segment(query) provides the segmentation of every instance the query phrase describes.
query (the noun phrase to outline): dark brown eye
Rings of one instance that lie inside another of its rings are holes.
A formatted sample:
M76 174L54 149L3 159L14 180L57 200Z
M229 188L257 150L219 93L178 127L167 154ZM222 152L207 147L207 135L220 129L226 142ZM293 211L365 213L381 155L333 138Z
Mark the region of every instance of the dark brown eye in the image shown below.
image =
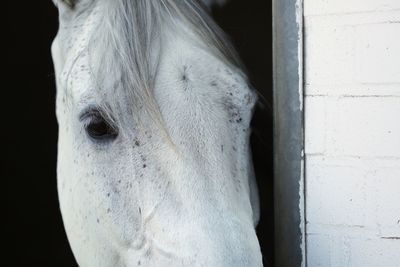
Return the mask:
M105 120L96 118L86 126L86 130L89 136L95 139L114 139L118 135L115 131Z
M118 136L118 132L101 114L98 110L91 109L83 114L81 117L81 121L83 121L85 125L85 130L89 137L95 140L100 141L110 141L114 140Z

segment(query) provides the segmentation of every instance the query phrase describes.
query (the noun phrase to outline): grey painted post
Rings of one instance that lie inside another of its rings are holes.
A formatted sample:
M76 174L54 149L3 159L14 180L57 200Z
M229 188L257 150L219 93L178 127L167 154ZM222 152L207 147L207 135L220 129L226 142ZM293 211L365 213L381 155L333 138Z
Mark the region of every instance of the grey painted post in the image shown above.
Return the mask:
M304 232L303 177L303 142L302 71L302 15L301 0L273 0L273 55L274 71L273 75L274 81L274 173L275 229L275 259L277 267L292 267L305 266L303 236Z

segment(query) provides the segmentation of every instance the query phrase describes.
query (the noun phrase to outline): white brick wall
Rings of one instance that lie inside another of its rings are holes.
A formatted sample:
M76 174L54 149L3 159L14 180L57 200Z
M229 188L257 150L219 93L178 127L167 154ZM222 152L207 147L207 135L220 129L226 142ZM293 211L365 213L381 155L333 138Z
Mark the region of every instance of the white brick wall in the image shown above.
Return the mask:
M307 266L339 267L346 266L356 267L373 266L400 266L400 0L304 0L305 32L305 139L306 165L305 172L307 255Z
M305 0L304 10L305 16L314 15L341 14L354 13L383 11L400 9L400 2L397 0Z

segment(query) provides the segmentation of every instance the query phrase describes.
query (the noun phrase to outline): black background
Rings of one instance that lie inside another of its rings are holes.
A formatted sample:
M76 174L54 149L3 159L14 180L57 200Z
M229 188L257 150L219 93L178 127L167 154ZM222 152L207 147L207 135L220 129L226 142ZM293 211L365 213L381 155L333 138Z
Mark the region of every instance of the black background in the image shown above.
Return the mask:
M6 187L6 213L2 216L5 223L5 237L1 241L6 248L3 260L4 266L77 266L68 243L63 226L57 197L56 179L57 125L55 114L55 93L54 74L50 51L50 46L58 28L57 11L50 0L39 0L35 1L6 1L6 38L2 41L8 46L5 51L6 61L5 81L2 87L2 129L3 155L1 171L1 177ZM273 205L272 162L272 117L271 113L272 93L272 37L271 3L267 0L232 0L229 4L223 8L214 10L214 16L223 29L230 35L248 69L251 82L265 99L257 108L254 116L252 142L253 158L260 190L262 216L257 231L265 260L269 266L273 266Z

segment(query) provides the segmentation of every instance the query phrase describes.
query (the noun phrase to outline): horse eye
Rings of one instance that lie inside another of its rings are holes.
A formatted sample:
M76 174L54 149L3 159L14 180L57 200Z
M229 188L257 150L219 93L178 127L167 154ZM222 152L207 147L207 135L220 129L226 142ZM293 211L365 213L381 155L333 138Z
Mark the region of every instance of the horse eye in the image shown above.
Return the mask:
M86 113L82 116L81 115L81 120L85 120L85 130L89 137L90 137L95 140L102 141L111 141L115 139L118 135L118 131L101 115L99 111L95 110L91 110Z

